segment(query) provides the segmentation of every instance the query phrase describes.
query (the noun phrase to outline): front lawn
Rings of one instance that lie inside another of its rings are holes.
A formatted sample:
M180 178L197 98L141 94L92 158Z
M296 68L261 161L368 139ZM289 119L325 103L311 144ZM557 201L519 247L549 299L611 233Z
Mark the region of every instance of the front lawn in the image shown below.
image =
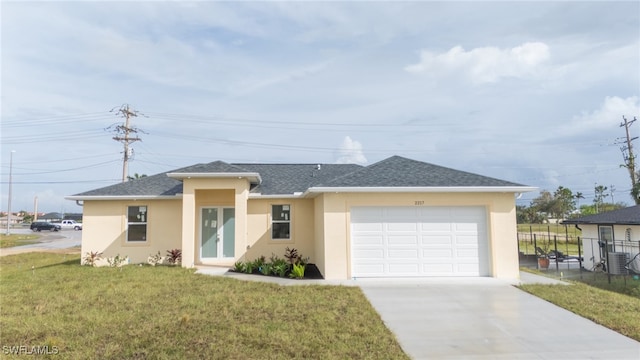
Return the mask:
M8 235L4 234L0 234L0 248L5 248L33 244L39 242L40 235L11 234Z
M126 266L122 268L93 268L79 265L79 255L30 253L0 258L0 327L3 346L46 347L66 359L107 358L160 359L261 359L265 358L336 359L359 358L384 359L407 359L394 337L357 287L329 286L283 286L193 274L193 270L176 267Z
M631 338L640 341L640 298L597 288L578 282L572 282L572 286L560 285L519 285L521 289L593 321Z

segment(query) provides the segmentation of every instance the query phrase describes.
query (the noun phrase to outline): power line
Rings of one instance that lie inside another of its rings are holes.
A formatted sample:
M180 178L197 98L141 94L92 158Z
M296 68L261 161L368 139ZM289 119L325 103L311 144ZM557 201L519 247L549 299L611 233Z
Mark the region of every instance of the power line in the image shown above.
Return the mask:
M124 124L120 125L113 125L107 128L112 130L116 134L112 139L124 144L123 161L122 182L126 182L128 177L128 163L132 155L132 149L128 148L131 143L142 140L136 135L136 133L146 133L136 127L131 126L129 118L138 116L139 112L130 110L129 105L125 104L116 111L116 115L122 116L125 120ZM113 112L115 108L110 111Z

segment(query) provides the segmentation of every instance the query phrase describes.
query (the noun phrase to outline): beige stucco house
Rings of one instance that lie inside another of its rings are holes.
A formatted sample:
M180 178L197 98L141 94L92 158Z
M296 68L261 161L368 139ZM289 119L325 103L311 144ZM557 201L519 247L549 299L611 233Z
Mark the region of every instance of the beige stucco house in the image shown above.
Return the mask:
M366 167L352 164L230 164L219 161L187 167L66 197L83 203L83 223L82 253L98 251L105 256L128 256L132 263L145 262L150 255L180 247L183 254L182 265L188 267L212 265L231 266L236 260L252 260L263 255L283 255L286 247L294 248L316 265L326 279L344 279L366 277L455 276L488 276L511 279L518 279L515 203L515 195L535 188L400 157L394 156Z

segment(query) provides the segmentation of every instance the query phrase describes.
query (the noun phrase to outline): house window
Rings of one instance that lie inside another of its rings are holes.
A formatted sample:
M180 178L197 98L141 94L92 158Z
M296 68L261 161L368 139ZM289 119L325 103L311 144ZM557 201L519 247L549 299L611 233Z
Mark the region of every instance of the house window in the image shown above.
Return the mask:
M291 223L290 210L290 205L272 205L272 240L290 240L290 227Z
M147 239L147 206L129 206L127 213L127 242L145 242Z

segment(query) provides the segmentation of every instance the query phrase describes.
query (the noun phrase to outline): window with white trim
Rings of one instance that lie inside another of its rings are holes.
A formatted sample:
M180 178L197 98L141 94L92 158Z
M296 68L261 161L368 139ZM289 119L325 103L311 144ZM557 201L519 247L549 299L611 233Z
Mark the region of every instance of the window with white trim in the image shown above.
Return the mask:
M280 204L278 205L272 205L272 240L290 240L291 220L291 216L290 205L286 204Z
M148 215L147 210L147 206L128 206L127 215L127 242L145 242L147 239L147 219Z

